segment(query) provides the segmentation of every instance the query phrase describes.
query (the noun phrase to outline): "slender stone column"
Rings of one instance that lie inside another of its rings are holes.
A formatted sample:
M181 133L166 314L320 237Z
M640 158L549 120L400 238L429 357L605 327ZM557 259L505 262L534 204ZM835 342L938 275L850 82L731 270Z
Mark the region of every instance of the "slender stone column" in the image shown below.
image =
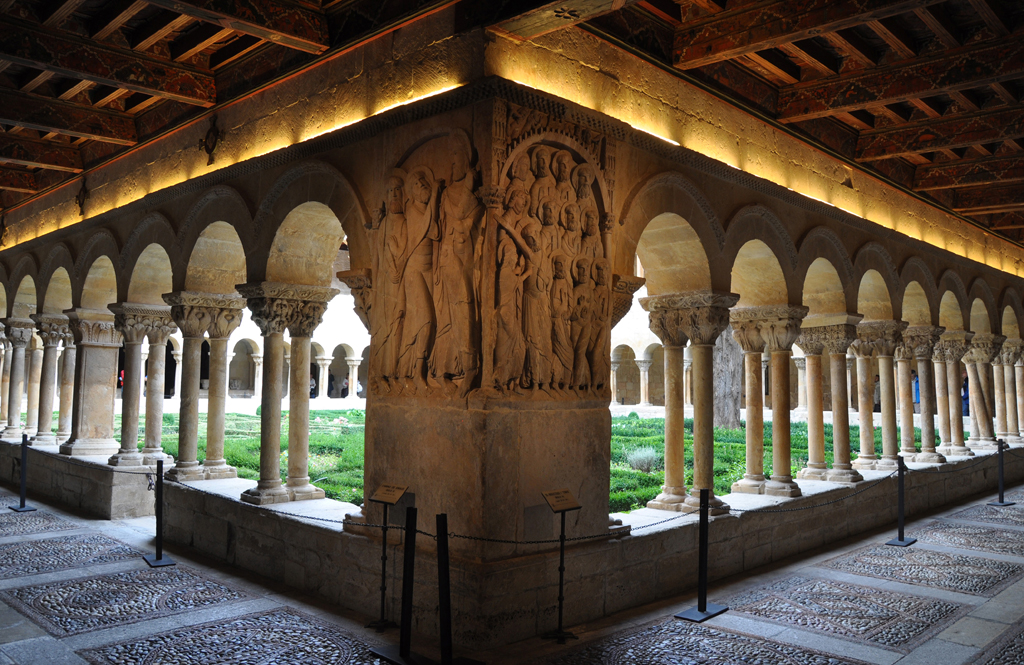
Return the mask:
M651 406L650 396L649 371L653 361L648 359L636 359L635 362L639 369L640 373L640 406Z
M947 392L949 407L950 429L950 438L948 446L944 443L936 450L941 454L947 456L974 456L973 452L965 445L963 424L961 388L962 383L961 378L960 362L966 352L973 333L961 331L953 331L942 334L941 341L945 349L945 365Z
M871 360L874 349L873 344L869 341L860 337L858 325L858 338L852 343L851 348L856 358L858 396L857 401L859 420L859 434L860 444L858 457L852 462L852 466L859 470L874 470L877 460L874 447L873 401L873 381L871 377Z
M684 351L684 404L692 405L692 363L691 352L688 347Z
M44 352L42 348L33 348L28 350L29 364L26 395L26 416L25 433L32 437L38 432L40 390L42 363Z
M976 334L971 341L970 347L964 358L968 368L970 395L972 410L972 425L977 424L969 440L972 450L995 448L995 434L992 415L990 408L992 390L988 381L988 366L1000 351L1004 337L990 334Z
M74 338L69 329L62 339L63 348L61 361L58 429L56 436L58 443L62 443L71 437L72 425L74 386L76 367L76 347L74 343Z
M757 494L763 493L766 480L763 467L763 393L761 359L764 347L757 322L733 317L740 310L735 310L730 315L734 338L743 350L746 401L745 449L746 455L745 459L746 469L743 477L730 487L733 492Z
M1013 444L1024 444L1024 348L1014 365L1016 402L1018 417L1018 430L1019 434Z
M700 489L711 490L711 514L721 514L728 511L728 506L713 494L713 457L714 397L713 352L716 339L729 326L729 308L737 302L738 295L711 291L649 297L640 300L641 304L650 314L650 327L667 347L671 345L680 351L673 351L673 365L678 365L687 338L690 342L693 376L694 428L693 432L694 462L693 489L680 505L678 498L685 490L683 461L682 402L673 395L673 410L678 428L670 444L668 428L668 411L666 407L666 484L661 494L647 506L689 512L700 510ZM678 392L681 383L676 376L671 382L673 392Z
M141 378L143 366L142 355L142 344L146 337L149 327L145 317L146 307L127 302L108 307L115 314L115 325L123 338L124 350L124 375L121 398L121 442L119 451L108 459L109 464L115 466L141 466L144 458L138 449L138 436L141 393Z
M0 424L6 423L7 419L7 405L9 397L10 357L10 345L6 338L5 327L0 323L0 369L0 395Z
M359 368L362 359L356 358L347 358L349 385L348 388L348 398L354 400L358 399L357 388L358 384Z
M949 446L951 439L950 412L950 402L948 394L948 384L946 376L946 343L940 340L935 346L931 359L934 372L934 385L936 397L936 412L938 416L938 422L940 446Z
M904 341L897 346L894 356L897 364L897 388L899 404L900 453L907 462L913 461L917 452L915 441L914 430L913 389L911 374L911 360L913 356L913 349Z
M858 324L858 336L866 337L873 345L879 367L881 402L882 457L875 463L875 468L888 470L897 468L898 447L894 355L897 344L901 341L901 333L908 326L904 321L875 321ZM912 405L909 411L912 419L913 411Z
M847 406L848 410L859 410L859 388L856 380L857 368L856 358L852 353L848 353L846 358L845 377L847 386L848 404Z
M610 364L611 369L610 376L610 389L611 395L610 402L614 404L618 403L617 375L620 365L620 360L612 360Z
M820 332L825 349L829 354L832 394L833 440L834 463L824 479L832 482L855 483L863 480L861 474L852 467L851 456L849 418L849 398L846 392L848 385L846 379L849 375L849 366L847 355L850 346L856 338L856 322L860 317L847 317L847 323L831 325L811 330Z
M55 394L58 347L61 341L69 335L68 320L66 316L57 314L41 314L30 317L37 323L38 333L43 342L43 355L40 378L39 403L38 411L39 415L37 430L30 443L34 445L56 445L57 439L52 431L53 421L53 403Z
M818 335L811 333L809 328L804 328L796 343L805 353L804 361L806 370L801 372L801 380L806 382L807 423L808 427L808 464L798 472L797 479L824 480L827 474L827 467L825 460L822 373L822 353L825 345ZM796 366L801 367L799 361Z
M181 369L182 365L182 351L172 351L172 358L175 363L175 375L173 391L174 397L180 399L181 393L181 389L182 373Z
M1019 433L1017 384L1015 366L1021 357L1022 343L1020 339L1011 339L1004 342L999 359L1003 367L1003 397L1006 425L1004 438L1006 442L1015 444L1023 442Z
M69 326L74 336L77 351L73 397L71 435L60 447L60 453L68 455L100 455L108 457L118 451L118 445L113 436L113 418L115 399L118 351L121 346L122 338L114 324L114 315L108 310L96 310L79 308L64 311L69 319Z
M913 326L903 332L903 338L917 362L920 397L921 452L914 457L914 461L920 463L945 463L945 457L936 452L935 439L935 415L937 408L936 390L938 386L933 376L933 351L944 328L931 326ZM945 419L945 432L948 437L948 398L940 410L940 423ZM943 381L943 397L945 397L945 385Z
M329 397L330 375L329 368L333 358L320 356L315 359L319 372L317 398L325 397Z
M804 357L795 357L793 360L797 369L797 408L806 410L808 407L808 391L806 369L807 360L805 355Z
M808 307L781 307L761 308L774 310L771 318L766 318L761 325L761 335L771 356L771 396L773 427L773 471L770 479L766 481L764 493L768 495L794 497L802 495L799 486L793 481L791 468L790 427L790 369L791 347L799 335L801 322L808 312Z
M250 357L255 366L253 380L253 397L256 399L260 399L262 393L263 371L263 356L252 353Z
M179 434L178 455L175 465L168 473L168 477L179 482L201 480L206 477L198 459L198 407L200 384L200 364L202 343L206 332L210 325L220 299L211 294L180 291L163 295L164 301L171 306L171 317L183 334L182 358L178 368L181 378L181 385L179 413Z
M303 300L296 301L288 326L291 339L291 350L289 414L287 491L291 500L307 500L324 498L325 494L323 490L312 485L308 474L309 446L310 354L312 333L321 322L329 300L340 292L335 289L320 287L295 287Z
M995 435L997 439L1006 439L1009 435L1007 427L1006 401L1004 371L1004 366L998 356L992 364L993 374L994 408L995 414Z
M31 340L34 328L34 322L28 319L12 319L4 320L7 337L12 346L10 357L10 375L7 395L8 413L7 427L2 434L2 439L20 439L23 430L21 420L21 402L24 391L25 373L25 351Z
M164 408L164 391L166 376L166 347L168 338L177 329L170 315L170 309L166 308L159 316L152 315L152 324L147 335L149 344L148 381L146 395L146 414L145 443L142 452L144 465L153 466L160 459L167 461L168 456L162 450L162 428Z
M242 493L241 500L250 504L263 505L290 501L288 493L282 485L280 469L281 409L283 387L284 347L283 333L293 313L294 303L288 300L274 297L273 287L265 291L262 283L237 285L238 292L246 299L254 323L259 327L264 338L262 390L261 395L261 425L260 476L257 486Z
M210 309L210 324L208 331L210 348L209 365L207 440L206 457L203 466L204 477L208 479L237 478L237 469L227 464L224 458L225 417L228 382L228 370L227 353L229 336L241 323L243 318L241 309L245 302L242 298L231 298L220 296L225 301L230 300L232 305Z

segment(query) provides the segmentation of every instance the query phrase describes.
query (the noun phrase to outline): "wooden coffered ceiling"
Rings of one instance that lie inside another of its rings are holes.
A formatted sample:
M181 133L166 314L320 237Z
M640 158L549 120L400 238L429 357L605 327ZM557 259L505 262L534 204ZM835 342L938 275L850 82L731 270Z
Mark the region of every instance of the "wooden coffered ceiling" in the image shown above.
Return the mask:
M589 21L583 27L675 69L693 79L917 193L1018 241L1024 228L1024 41L1024 2L1005 0L647 0Z

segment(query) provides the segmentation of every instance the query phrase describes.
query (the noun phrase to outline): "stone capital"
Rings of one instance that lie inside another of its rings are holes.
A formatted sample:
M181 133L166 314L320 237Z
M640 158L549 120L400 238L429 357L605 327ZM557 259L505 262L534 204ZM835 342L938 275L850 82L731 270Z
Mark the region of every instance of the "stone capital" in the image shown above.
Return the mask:
M142 343L147 337L153 343L154 333L166 343L166 339L176 329L171 317L171 307L164 305L153 305L127 302L110 305L108 308L114 313L114 322L117 329L122 335L126 344Z
M79 308L65 311L69 319L69 326L77 345L100 347L120 347L122 343L122 336L115 326L114 314L108 310L94 310L83 308Z
M246 300L254 321L260 328L264 336L282 332L287 328L293 337L309 337L320 322L327 304L340 291L329 287L302 285L294 285L271 282L241 284L235 287Z
M964 358L964 363L976 363L985 364L990 363L999 355L1002 345L1006 338L1000 335L995 335L988 333L978 333L973 338Z
M354 301L354 310L366 329L370 331L369 312L372 300L369 296L372 291L371 271L366 269L337 272L336 276L340 281L348 286Z
M293 310L293 315L287 326L291 337L311 337L314 331L322 321L322 318L327 306L326 302L307 301L298 303Z
M800 336L796 342L807 355L819 355L823 350L819 350L815 353L811 351L820 347L830 355L837 354L846 354L849 350L850 346L856 338L856 325L846 323L807 327L802 327Z
M904 340L897 344L894 351L893 356L896 361L908 362L914 358L913 347Z
M735 309L737 321L747 320L758 321L760 334L765 343L765 347L768 352L789 351L799 336L801 324L809 311L807 307L797 306L780 305L761 307Z
M807 361L806 357L794 357L794 362L798 370L802 371L806 369L806 361Z
M864 321L857 325L857 333L858 339L852 345L855 354L859 357L869 357L873 351L878 357L890 357L894 355L896 347L901 342L901 333L907 326L906 322L891 320Z
M634 361L641 372L647 372L653 363L653 361L648 359L637 359Z
M635 292L646 283L646 279L642 277L614 275L612 285L612 302L611 325L613 327L626 315L631 308Z
M672 326L665 331L676 330L696 345L712 345L729 324L729 310L739 299L738 295L730 293L704 291L698 292L647 297L640 300L641 306L651 314L651 329L657 334L655 319L664 320ZM666 311L674 313L670 316L661 315Z
M942 360L945 362L958 362L963 358L969 347L972 338L974 334L970 332L962 331L947 331L941 335L936 347L941 349L942 353Z
M29 317L37 323L37 331L43 343L44 347L56 347L69 336L70 332L68 324L68 317L62 314L34 314Z
M197 338L203 337L212 324L219 311L225 308L239 310L244 304L244 300L232 294L212 294L197 292L177 291L163 295L164 301L171 306L171 317L181 331L184 337Z
M759 323L752 321L739 321L729 320L732 327L732 333L735 340L739 345L744 353L762 353L764 348L764 341L760 334Z
M922 360L926 360L932 356L933 349L945 329L941 327L933 326L911 326L902 331L902 338L904 343L910 351L912 357Z
M227 339L230 335L241 323L243 319L243 315L241 307L237 308L227 307L211 308L210 315L210 324L208 330L208 334L211 339Z
M263 364L263 359L262 355L251 354L250 357L255 366L259 367Z
M14 348L26 348L30 341L35 330L36 326L34 321L30 319L8 318L3 321L6 331L6 338L11 343Z
M1022 352L1024 352L1024 343L1019 339L1007 339L1003 344L1000 354L999 361L1005 366L1013 366L1020 362Z

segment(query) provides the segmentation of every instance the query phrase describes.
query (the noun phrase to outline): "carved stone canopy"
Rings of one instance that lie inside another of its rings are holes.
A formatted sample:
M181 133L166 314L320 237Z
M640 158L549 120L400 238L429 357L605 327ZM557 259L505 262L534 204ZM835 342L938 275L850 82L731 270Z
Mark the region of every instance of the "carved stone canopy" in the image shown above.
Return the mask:
M654 296L640 299L641 306L650 313L652 330L658 335L655 325L667 325L662 330L667 334L682 335L696 345L712 345L729 324L729 310L739 299L738 294L708 291ZM676 312L668 316L664 312Z
M35 330L35 322L30 319L8 318L3 321L6 328L6 337L11 343L14 348L25 348L29 343Z
M68 324L68 317L62 314L34 314L29 317L37 323L37 331L43 342L44 347L55 347L68 338L70 331Z

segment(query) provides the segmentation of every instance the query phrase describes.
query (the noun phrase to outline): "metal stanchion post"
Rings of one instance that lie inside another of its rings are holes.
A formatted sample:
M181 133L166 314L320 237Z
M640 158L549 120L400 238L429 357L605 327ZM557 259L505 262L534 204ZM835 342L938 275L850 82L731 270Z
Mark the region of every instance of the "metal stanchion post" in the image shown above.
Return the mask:
M1015 505L1015 502L1007 502L1004 498L1004 450L1007 445L1003 439L997 440L998 448L998 501L990 502L986 505L1001 507Z
M565 644L567 639L579 639L572 632L564 630L563 625L564 597L565 548L566 534L566 511L560 511L561 522L561 527L559 541L559 563L558 624L557 629L544 635L544 638L557 640L558 644Z
M450 580L450 563L448 547L448 537L447 514L436 514L438 581L440 642L441 665L452 665L452 626Z
M709 511L710 489L700 489L700 504L698 558L698 605L674 616L677 618L699 623L726 612L729 608L725 606L707 602L709 532Z
M157 460L157 477L155 487L156 538L156 555L144 555L144 559L150 567L160 567L176 565L175 561L169 557L165 557L163 552L163 459Z
M386 586L387 563L388 526L389 504L383 502L382 542L381 565L380 606L380 618L376 621L371 622L365 627L373 628L378 632L383 632L389 628L397 626L396 624L386 618Z
M408 507L406 514L400 628L400 642L397 649L392 645L371 649L371 653L386 662L395 665L417 665L431 661L411 652L413 595L414 585L417 524L417 508Z
M905 507L904 498L904 491L905 465L904 460L902 456L898 456L898 538L889 541L885 544L892 546L906 547L915 543L917 539L913 538L905 538L904 528L905 524L904 511Z
M10 506L9 508L16 512L31 512L37 509L26 505L27 491L27 461L28 439L27 435L23 434L22 438L21 449L20 480L20 502L18 506Z

